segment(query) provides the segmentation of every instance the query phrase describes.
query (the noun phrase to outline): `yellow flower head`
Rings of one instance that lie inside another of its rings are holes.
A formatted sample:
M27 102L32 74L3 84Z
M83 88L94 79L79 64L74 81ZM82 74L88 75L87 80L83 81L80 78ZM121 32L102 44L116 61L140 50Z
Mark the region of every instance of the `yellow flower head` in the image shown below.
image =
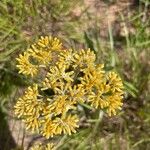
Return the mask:
M55 125L52 119L51 118L47 118L43 121L42 125L43 123L43 127L41 133L41 134L47 138L48 140L50 136L51 137L52 137L56 134L54 129Z
M55 150L55 147L53 143L43 144L39 143L31 147L31 150Z
M19 64L17 66L19 70L19 73L23 73L25 75L31 75L32 77L37 74L38 70L38 66L37 65L33 65L29 60L30 58L30 54L26 52L25 51L23 55L21 55L20 53L19 58L15 59L17 60Z
M36 60L37 60L38 64L40 65L44 64L42 65L48 65L52 59L52 52L47 50L44 50L40 48L37 48L36 45L32 45L32 48L28 49L27 51L30 55L31 56Z
M74 61L73 67L87 68L85 67L89 66L94 65L95 60L96 58L94 52L89 49L87 50L82 50L84 49L81 50L77 52L75 52L73 61Z
M59 39L51 37L52 36L44 36L46 37L40 36L42 37L38 40L37 45L42 48L45 49L47 49L49 51L60 51L62 48L62 44Z
M107 76L106 75L107 81L108 83L106 84L110 86L111 90L113 93L117 92L123 94L122 88L123 90L123 84L121 78L114 72L109 72Z
M73 64L74 56L75 54L72 49L67 49L69 50L64 50L60 53L58 57L59 57L59 58L58 64L62 63L61 64L66 66L67 67L68 67Z
M77 122L78 124L79 120L77 116L78 115L69 115L64 118L59 118L57 117L54 121L54 125L55 123L54 129L56 133L56 134L60 134L62 133L71 135L72 131L73 133L77 133L76 132L75 128L78 128Z
M53 103L49 105L49 109L54 112L55 115L59 115L60 114L65 115L68 110L77 108L73 105L76 104L72 101L68 99L70 98L66 95L60 96L61 95L57 96L54 98L54 102Z
M31 46L31 48L27 49L27 51L23 53L23 55L20 54L18 59L17 57L18 64L17 66L19 70L19 73L23 73L25 75L31 75L32 77L36 75L37 75L38 71L41 66L44 67L45 67L52 63L56 57L57 51L61 51L62 49L62 44L59 39L55 38L50 37L52 36L47 36L45 37L41 37L36 43Z
M27 91L25 91L25 95L21 98L20 97L15 106L15 113L17 116L22 118L26 125L27 129L31 129L33 131L39 131L40 123L41 125L41 120L38 119L40 115L41 111L42 112L44 108L44 103L42 99L43 98L38 98L39 94L38 92L38 88L37 84L34 84L33 87L28 87Z

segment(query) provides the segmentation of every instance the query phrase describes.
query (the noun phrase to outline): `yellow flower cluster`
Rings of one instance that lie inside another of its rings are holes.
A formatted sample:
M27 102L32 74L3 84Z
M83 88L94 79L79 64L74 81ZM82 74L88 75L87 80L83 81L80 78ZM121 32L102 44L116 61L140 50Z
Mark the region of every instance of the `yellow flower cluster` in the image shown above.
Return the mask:
M89 49L85 50L80 50L76 51L71 49L64 50L61 43L59 39L46 36L47 37L42 37L26 51L21 55L20 54L18 59L17 57L19 72L25 75L29 75L34 78L36 78L42 73L43 77L41 83L35 83L31 86L27 88L24 95L18 100L15 106L15 114L24 121L28 129L30 129L34 132L38 132L47 138L53 137L54 135L67 134L75 133L78 126L79 119L75 112L78 104L86 103L92 106L97 109L101 109L107 112L109 116L116 115L117 110L121 109L122 105L123 91L123 85L121 80L119 76L114 72L107 72L103 70L104 64L95 64L96 57L93 51Z
M40 143L38 144L37 144L31 147L31 150L55 150L55 147L53 143L50 143L43 145Z

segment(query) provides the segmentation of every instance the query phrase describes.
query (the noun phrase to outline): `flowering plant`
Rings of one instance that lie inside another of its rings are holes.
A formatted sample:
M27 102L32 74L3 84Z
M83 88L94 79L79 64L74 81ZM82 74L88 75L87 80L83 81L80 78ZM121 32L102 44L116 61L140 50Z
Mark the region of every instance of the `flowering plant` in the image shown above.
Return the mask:
M89 49L85 50L81 50L63 49L62 44L59 39L48 36L42 37L26 51L17 58L18 64L19 72L34 79L34 83L26 89L25 94L19 98L15 106L15 114L25 122L27 129L37 132L41 134L48 139L55 135L66 134L70 135L76 132L76 128L80 127L78 126L79 119L75 112L78 105L82 103L86 103L97 109L101 109L108 113L109 116L116 115L117 110L121 109L122 105L123 91L123 85L120 77L114 72L107 72L103 70L104 64L95 64L96 57L93 51Z

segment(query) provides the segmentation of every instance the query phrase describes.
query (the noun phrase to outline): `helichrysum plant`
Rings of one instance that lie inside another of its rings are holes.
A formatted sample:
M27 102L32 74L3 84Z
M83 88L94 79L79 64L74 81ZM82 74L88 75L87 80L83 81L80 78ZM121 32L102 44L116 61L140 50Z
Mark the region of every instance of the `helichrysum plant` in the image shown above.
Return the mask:
M34 83L27 88L23 96L19 98L15 106L15 114L25 122L26 128L31 130L34 132L41 134L48 139L56 135L66 134L70 135L75 132L78 127L79 118L76 114L77 105L84 103L88 104L97 109L104 110L109 116L116 115L117 111L120 110L123 104L122 102L123 94L123 85L120 77L114 72L107 72L103 70L104 64L95 64L96 57L93 51L89 49L83 50L64 49L59 39L49 36L45 36L47 37L42 37L34 44L22 54L21 53L17 59L19 72L33 79ZM55 149L52 145L45 146L45 148L42 147L42 145L38 145L39 149Z

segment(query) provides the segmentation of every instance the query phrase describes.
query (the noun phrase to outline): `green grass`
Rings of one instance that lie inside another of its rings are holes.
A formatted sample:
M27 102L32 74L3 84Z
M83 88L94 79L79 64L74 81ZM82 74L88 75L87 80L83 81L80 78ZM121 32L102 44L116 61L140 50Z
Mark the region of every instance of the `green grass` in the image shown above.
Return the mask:
M118 34L114 36L114 26L110 25L107 28L107 34L105 39L100 36L99 22L99 18L91 15L89 12L87 7L80 1L72 2L74 1L56 0L58 1L40 0L26 1L20 0L2 0L0 3L0 77L0 109L2 112L3 119L6 118L4 123L7 128L7 121L8 109L12 109L12 107L18 94L17 90L29 84L27 82L23 82L27 79L17 73L15 66L15 59L17 55L23 51L35 40L42 35L51 35L60 37L66 43L65 46L75 48L91 48L97 54L97 63L105 63L105 70L113 70L119 73L124 83L125 91L123 110L117 116L110 118L100 111L96 112L87 106L83 106L79 113L81 117L81 127L76 134L68 137L64 136L60 141L60 137L54 140L58 143L58 149L67 150L126 150L146 150L150 149L150 109L150 54L150 20L148 16L149 7L149 2L145 1L132 10L133 14L129 17L120 12L118 22L120 23L124 23L124 29L129 33L123 36ZM72 11L77 6L82 9L80 16L76 17ZM134 32L130 32L132 27Z

